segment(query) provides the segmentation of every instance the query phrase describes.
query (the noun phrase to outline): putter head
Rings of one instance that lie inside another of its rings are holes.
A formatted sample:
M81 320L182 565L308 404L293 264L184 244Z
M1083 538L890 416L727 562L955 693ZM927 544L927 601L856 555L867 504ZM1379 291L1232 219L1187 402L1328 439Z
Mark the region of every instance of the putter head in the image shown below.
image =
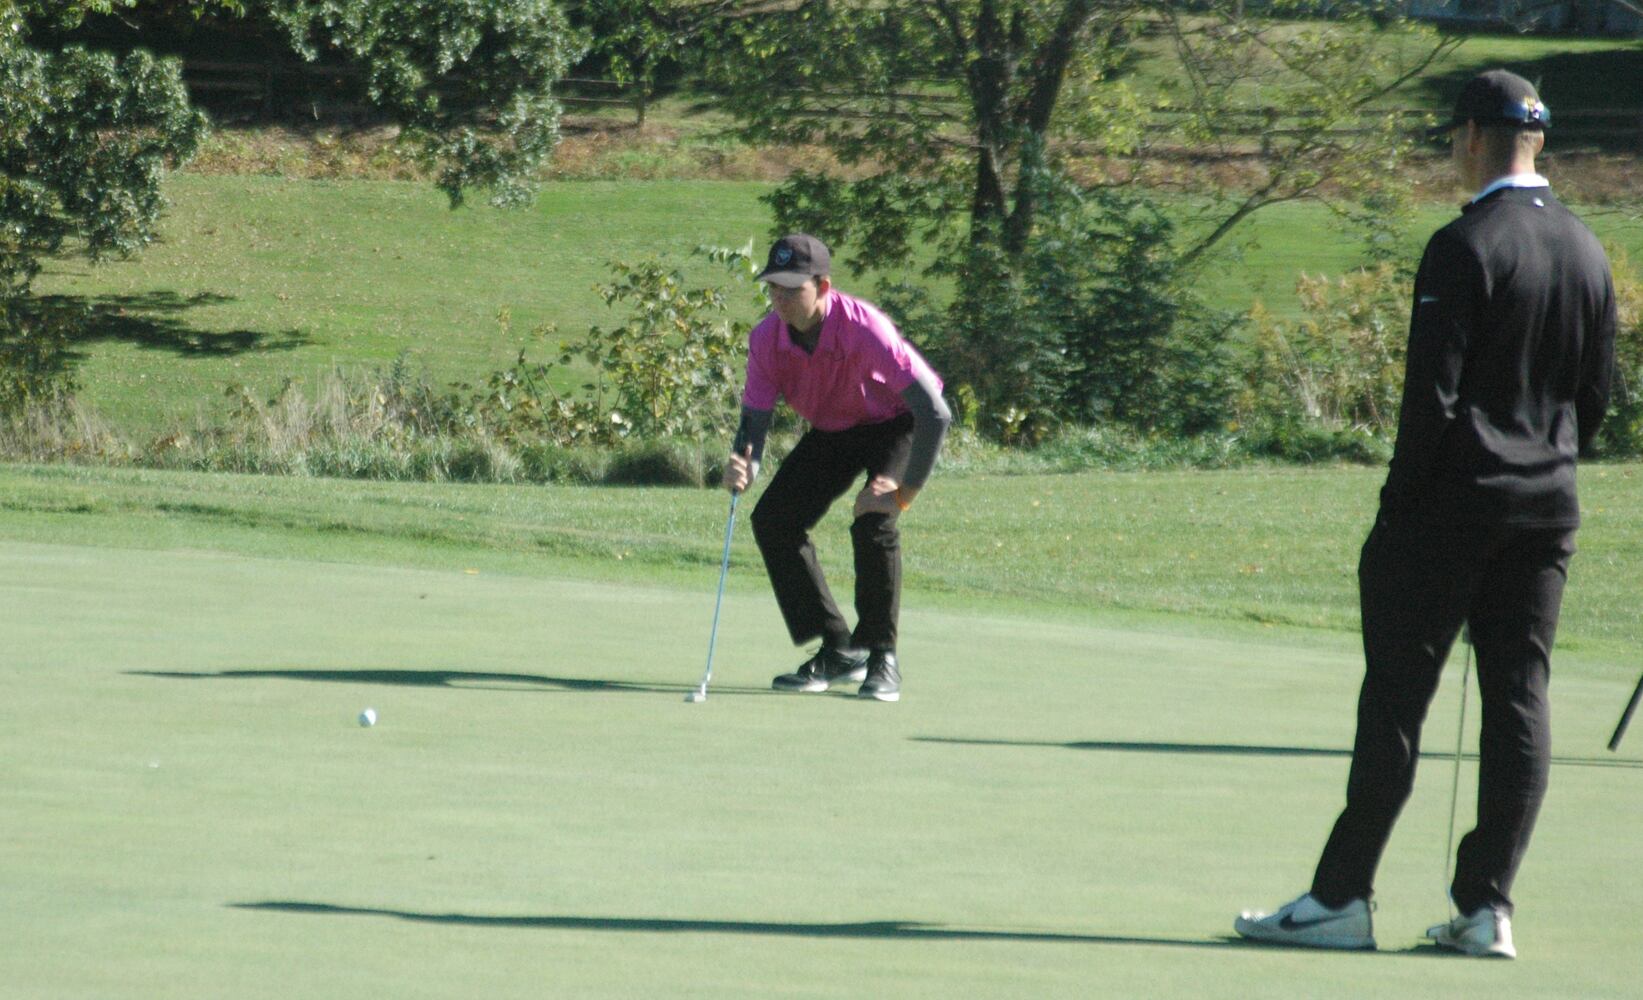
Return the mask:
M699 689L688 692L683 701L690 703L698 703L706 700L706 692Z

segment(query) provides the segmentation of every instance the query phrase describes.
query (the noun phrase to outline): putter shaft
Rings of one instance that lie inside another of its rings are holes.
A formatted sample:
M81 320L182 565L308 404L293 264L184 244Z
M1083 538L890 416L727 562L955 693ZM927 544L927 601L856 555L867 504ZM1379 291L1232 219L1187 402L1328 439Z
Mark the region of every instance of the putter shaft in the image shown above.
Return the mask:
M1608 744L1608 750L1612 752L1617 751L1631 720L1639 705L1640 700L1643 700L1643 677L1641 677L1626 707Z
M696 690L686 697L691 701L705 700L708 686L711 680L716 639L728 570L736 514L740 493L732 492L726 526L715 607L710 634L706 663L701 680Z

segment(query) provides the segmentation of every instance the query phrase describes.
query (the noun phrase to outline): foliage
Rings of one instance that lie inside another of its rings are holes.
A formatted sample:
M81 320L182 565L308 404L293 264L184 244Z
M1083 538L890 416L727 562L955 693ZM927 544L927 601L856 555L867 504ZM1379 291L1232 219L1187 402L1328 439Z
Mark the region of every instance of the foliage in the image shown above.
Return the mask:
M1031 443L1043 440L1056 425L1113 422L1147 432L1190 436L1226 422L1232 389L1232 359L1227 342L1237 320L1208 310L1179 278L1168 248L1172 226L1152 202L1140 197L1108 191L1085 194L1066 186L1045 200L1040 226L1015 259L989 243L973 244L952 276L958 289L950 305L940 309L918 290L902 285L885 298L913 338L925 344L953 387L960 423L985 430L1005 441Z
M72 316L59 311L39 311L26 309L16 301L0 301L0 417L12 417L32 408L50 408L71 397L76 387L75 378L65 364L74 325Z
M557 362L533 362L523 350L512 367L493 373L482 388L456 387L471 396L463 418L505 442L544 440L560 444L615 444L628 439L724 437L735 414L740 358L749 326L729 317L729 294L724 287L689 288L680 272L653 259L636 264L613 263L616 280L596 287L608 306L628 305L632 311L626 321L611 327L594 326L580 343L561 343ZM580 396L568 396L553 390L553 368L578 360L593 371ZM713 257L744 276L750 273L748 249L712 252ZM546 327L534 332L535 339L546 339L554 331ZM511 322L505 309L498 322Z
M581 348L562 355L562 363L578 352L596 371L595 392L612 396L611 422L624 428L624 433L646 438L726 433L725 421L734 418L741 356L749 328L745 321L729 318L729 295L724 287L687 288L680 272L652 260L635 265L615 264L618 280L598 288L607 305L628 304L633 312L628 320L614 327L593 327ZM746 250L725 259L734 267L749 259Z
M1352 5L1326 21L1280 22L1290 4L1266 4L1265 19L1245 17L1239 0L1183 5L1144 0L956 0L910 5L813 1L775 6L748 0L706 56L708 72L750 139L779 144L819 143L851 171L800 174L773 196L781 228L812 228L825 238L852 246L867 267L899 267L912 259L914 246L951 236L955 221L970 241L994 243L1011 257L1025 250L1044 206L1045 180L1075 156L1185 150L1202 159L1256 159L1263 175L1251 191L1210 201L1198 225L1177 233L1177 255L1190 264L1263 206L1301 198L1325 199L1347 212L1356 201L1375 202L1359 220L1381 219L1396 203L1392 169L1409 146L1403 122L1377 105L1456 43L1391 18L1395 3ZM1136 50L1161 38L1180 69L1165 76L1149 100L1126 75ZM1366 45L1366 39L1386 33L1408 44ZM1191 172L1196 194L1206 185L1202 172Z
M584 39L571 30L559 6L550 0L438 0L410 5L391 0L267 0L257 7L305 58L339 57L364 69L366 97L407 127L439 170L438 184L456 206L474 186L491 189L493 204L520 204L530 199L534 176L546 162L559 138L559 108L551 87L581 54Z
M1058 422L1113 420L1144 429L1191 434L1225 422L1230 391L1226 345L1233 322L1206 311L1188 292L1193 266L1255 212L1269 205L1306 198L1326 200L1376 238L1396 230L1400 205L1393 167L1409 147L1404 122L1374 106L1452 44L1384 18L1383 4L1361 5L1333 20L1293 23L1245 17L1238 2L1097 4L1086 0L957 0L915 5L817 2L746 10L707 61L745 135L761 142L822 144L847 169L800 172L770 196L780 229L804 229L851 250L860 265L886 271L918 261L956 288L944 305L899 285L888 293L905 322L975 397L983 427L1007 440L1038 441ZM1254 158L1262 173L1248 190L1196 199L1203 211L1183 226L1172 226L1154 204L1096 185L1074 183L1079 159L1173 149L1208 160ZM1146 45L1167 45L1180 69L1143 101L1125 72L1144 35ZM1420 47L1365 45L1366 35L1395 29Z
M14 14L0 25L0 217L0 298L11 300L26 294L45 257L59 252L71 238L91 259L129 255L153 240L163 202L158 183L163 170L191 156L204 132L204 117L189 107L178 63L138 52L122 57L75 48L47 54L21 43L22 22Z
M190 105L178 59L158 59L142 48L120 55L77 47L37 47L34 34L71 30L90 14L138 12L162 19L251 13L270 19L308 59L335 53L363 67L369 99L408 126L440 173L438 183L456 205L470 186L489 187L497 204L521 203L558 138L558 108L550 88L581 46L551 0L446 0L409 6L380 0L270 0L252 5L230 0L192 0L182 3L135 0L74 0L68 3L0 0L0 302L9 305L26 297L43 259L71 248L94 260L130 255L152 241L163 204L161 176L194 154L206 130L206 118ZM6 342L21 346L0 357L0 376L12 387L32 385L40 336L14 334L8 312Z
M1239 400L1240 420L1278 426L1310 424L1329 430L1353 430L1390 438L1395 433L1401 396L1408 325L1408 277L1387 263L1334 278L1302 275L1296 284L1304 315L1292 324L1279 321L1258 304L1252 311L1253 352Z
M1614 379L1609 412L1599 430L1598 448L1606 457L1634 457L1643 455L1643 283L1624 250L1610 247L1610 259L1615 282L1617 321Z
M578 0L570 5L570 17L587 30L591 41L589 56L600 61L611 80L624 86L633 101L638 125L644 126L648 107L666 73L679 68L691 44L703 27L699 4L683 0Z
M1213 196L1201 214L1201 229L1182 255L1188 266L1231 234L1246 217L1270 205L1303 199L1323 201L1366 236L1371 254L1384 259L1397 250L1395 236L1411 212L1407 186L1398 176L1397 165L1412 151L1417 133L1389 103L1399 90L1460 44L1460 36L1442 37L1426 27L1398 20L1402 4L1376 1L1331 9L1330 19L1293 22L1264 19L1313 14L1311 0L1281 0L1265 6L1262 19L1244 16L1242 2L1209 3L1203 16L1178 4L1156 4L1156 30L1169 44L1180 72L1164 78L1153 121L1168 125L1136 151L1180 143L1200 157L1223 160L1253 154L1262 172L1248 189L1209 185ZM1187 181L1190 193L1199 194L1203 181L1196 173Z

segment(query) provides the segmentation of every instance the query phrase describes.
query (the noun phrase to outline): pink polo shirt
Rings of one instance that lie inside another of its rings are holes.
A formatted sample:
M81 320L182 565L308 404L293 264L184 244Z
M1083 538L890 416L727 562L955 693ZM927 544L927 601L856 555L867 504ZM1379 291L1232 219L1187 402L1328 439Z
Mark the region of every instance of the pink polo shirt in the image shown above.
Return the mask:
M794 411L820 431L837 431L890 420L909 410L899 394L926 372L940 386L940 382L921 355L903 339L893 322L873 305L833 289L829 294L828 308L813 355L793 342L787 325L772 311L749 335L749 352L743 404L750 409L771 410L779 398L785 398Z

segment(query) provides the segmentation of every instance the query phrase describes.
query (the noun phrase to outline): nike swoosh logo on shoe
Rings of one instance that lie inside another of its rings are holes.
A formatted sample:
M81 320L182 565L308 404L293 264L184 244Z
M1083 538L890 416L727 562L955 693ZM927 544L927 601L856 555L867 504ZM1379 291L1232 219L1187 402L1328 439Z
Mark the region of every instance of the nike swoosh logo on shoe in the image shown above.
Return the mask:
M1298 920L1291 914L1286 914L1277 922L1280 928L1287 931L1297 931L1309 929L1322 925L1352 918L1352 914L1342 914L1326 916L1305 920Z

